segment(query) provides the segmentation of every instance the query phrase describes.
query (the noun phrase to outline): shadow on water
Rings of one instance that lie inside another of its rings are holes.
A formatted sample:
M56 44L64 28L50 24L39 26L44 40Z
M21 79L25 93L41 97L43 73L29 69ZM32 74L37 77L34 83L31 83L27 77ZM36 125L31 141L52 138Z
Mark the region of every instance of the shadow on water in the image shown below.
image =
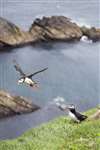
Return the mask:
M2 53L9 52L7 53L11 52L16 49L22 48L28 46L32 45L31 44L31 41L30 43L26 43L25 45L25 43L23 44L11 46L12 45L5 45L2 47L0 47L0 53Z
M12 46L7 45L6 46L0 47L0 53L12 52L13 48L14 49Z
M29 44L34 48L37 48L37 50L43 50L50 51L59 50L59 51L64 48L68 49L74 46L80 42L78 41L40 41L37 43L33 43Z
M68 41L70 42L66 41L68 42L64 41L38 41L40 42L36 42L34 43L32 42L24 44L12 46L8 45L6 45L2 47L0 47L0 53L9 53L15 50L16 49L17 49L30 46L34 49L35 48L39 48L36 50L45 50L50 51L54 50L52 51L57 50L61 50L62 48L66 48L67 49L68 48L69 50L69 47L72 47L80 41Z

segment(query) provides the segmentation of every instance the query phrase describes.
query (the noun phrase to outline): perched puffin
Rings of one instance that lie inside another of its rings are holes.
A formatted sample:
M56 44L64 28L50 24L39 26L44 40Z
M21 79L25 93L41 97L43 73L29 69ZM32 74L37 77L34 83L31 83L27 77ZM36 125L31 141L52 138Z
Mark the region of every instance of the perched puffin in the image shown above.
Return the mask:
M61 102L56 102L56 104L60 110L61 110L68 113L69 117L76 122L79 123L82 121L83 121L88 118L87 117L87 116L84 115L79 112L77 112L74 105L72 104L68 105L64 104L59 103Z
M41 70L40 70L29 75L27 75L24 73L19 65L19 63L18 65L14 59L15 66L14 64L14 66L17 72L18 71L20 73L21 77L18 81L18 84L21 84L26 83L24 84L31 86L29 87L38 88L39 87L37 82L33 80L32 79L33 76L48 69L49 68L45 68Z
M83 121L88 118L87 117L87 116L84 115L77 111L76 110L74 105L72 103L69 107L68 105L68 115L75 121L79 123L82 121Z

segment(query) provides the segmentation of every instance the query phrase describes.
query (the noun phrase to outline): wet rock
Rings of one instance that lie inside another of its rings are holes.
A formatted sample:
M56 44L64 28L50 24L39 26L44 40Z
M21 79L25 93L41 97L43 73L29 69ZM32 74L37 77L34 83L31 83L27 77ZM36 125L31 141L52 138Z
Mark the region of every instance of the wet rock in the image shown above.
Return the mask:
M31 34L29 34L29 32L22 31L21 29L12 23L8 21L7 20L0 17L0 47L7 45L12 46L20 45L25 44L31 42L35 40Z
M4 46L4 45L0 40L0 48Z
M40 38L42 39L49 40L53 40L68 41L78 40L82 37L82 33L80 29L80 27L78 27L78 25L72 22L71 21L69 18L62 16L54 16L50 17L43 17L42 19L38 19L38 18L34 21L29 31L30 33L34 34L34 30L37 30L37 32Z
M36 105L24 98L19 96L13 96L8 93L4 91L0 91L0 118L4 118L5 117L14 115L19 114L28 113L33 112L39 109L40 109L40 107Z
M94 42L99 41L100 39L100 29L96 29L95 27L88 28L84 26L80 28L82 29L81 30L84 36L85 35L86 36Z

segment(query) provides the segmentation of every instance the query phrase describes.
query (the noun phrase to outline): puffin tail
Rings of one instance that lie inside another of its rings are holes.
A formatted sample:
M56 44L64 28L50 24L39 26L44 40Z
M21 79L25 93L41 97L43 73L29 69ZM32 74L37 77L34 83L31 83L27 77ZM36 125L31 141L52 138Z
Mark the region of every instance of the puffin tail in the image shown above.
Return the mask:
M85 115L83 115L82 119L83 117L83 120L86 120L88 117Z

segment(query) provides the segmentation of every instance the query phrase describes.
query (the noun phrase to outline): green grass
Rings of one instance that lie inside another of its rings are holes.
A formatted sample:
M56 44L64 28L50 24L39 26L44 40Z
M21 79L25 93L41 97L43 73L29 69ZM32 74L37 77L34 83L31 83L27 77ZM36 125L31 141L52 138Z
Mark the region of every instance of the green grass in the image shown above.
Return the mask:
M16 139L12 140L8 140L2 141L0 143L0 150L99 150L100 148L100 120L92 121L85 121L79 124L75 123L74 123L68 118L64 116L61 117L56 119L48 123L44 124L37 128L32 129L29 131L28 131L20 137ZM86 113L89 115L95 112L97 110L95 109L91 110Z

